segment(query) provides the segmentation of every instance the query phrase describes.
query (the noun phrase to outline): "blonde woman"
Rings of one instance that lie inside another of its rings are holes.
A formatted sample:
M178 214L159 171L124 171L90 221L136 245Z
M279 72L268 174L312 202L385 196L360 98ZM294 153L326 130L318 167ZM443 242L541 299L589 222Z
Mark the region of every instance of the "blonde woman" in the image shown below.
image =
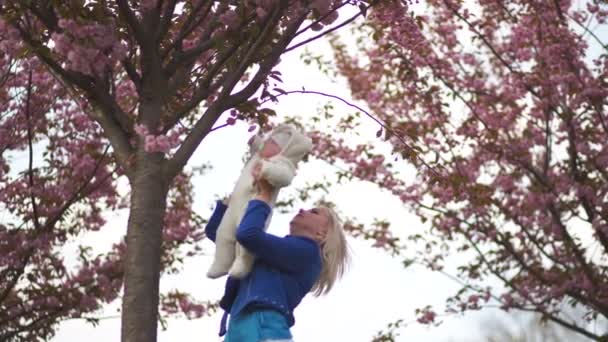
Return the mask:
M229 277L226 283L225 293L220 302L220 306L225 310L220 329L220 336L226 335L224 342L292 342L290 328L295 323L294 310L308 292L312 292L317 296L328 293L332 288L338 278L342 276L349 259L348 248L340 220L331 208L322 207L299 211L290 222L290 234L284 237L278 237L267 233L263 230L264 224L271 211L269 203L273 189L271 185L259 175L259 168L254 168L253 172L257 187L257 196L249 202L236 234L237 241L256 256L256 261L250 274L242 279ZM224 202L218 200L216 208L205 229L208 238L214 241L216 229L227 207ZM229 313L230 320L226 334L226 321Z

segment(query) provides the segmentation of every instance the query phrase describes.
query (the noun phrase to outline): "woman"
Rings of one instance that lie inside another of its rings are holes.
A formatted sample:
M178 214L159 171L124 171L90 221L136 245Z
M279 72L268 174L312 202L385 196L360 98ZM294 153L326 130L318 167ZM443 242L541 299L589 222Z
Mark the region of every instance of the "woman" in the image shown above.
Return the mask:
M259 168L254 168L257 190L257 195L249 204L239 226L236 236L236 240L256 256L256 261L250 274L243 279L227 278L225 293L220 302L220 306L225 310L220 330L220 336L224 336L227 316L230 313L230 322L224 342L292 341L290 328L295 322L293 311L308 292L313 292L317 296L328 293L338 277L342 276L349 259L348 248L343 230L338 217L332 209L325 207L314 208L310 210L300 210L290 223L290 234L282 238L267 233L262 229L271 209L268 204L273 189L271 185L259 176ZM224 202L218 201L215 209L205 229L207 237L214 241L217 227L227 207Z

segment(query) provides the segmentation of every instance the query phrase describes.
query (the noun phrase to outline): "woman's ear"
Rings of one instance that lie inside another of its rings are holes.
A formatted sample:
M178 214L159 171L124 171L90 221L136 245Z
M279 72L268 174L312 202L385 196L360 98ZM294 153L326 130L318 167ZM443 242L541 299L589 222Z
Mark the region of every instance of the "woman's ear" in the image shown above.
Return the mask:
M324 237L322 233L323 232L317 231L315 234L315 240L316 240L320 243L322 243L324 239Z
M320 243L325 243L328 233L328 229L326 226L326 228L316 231L315 236L316 240Z

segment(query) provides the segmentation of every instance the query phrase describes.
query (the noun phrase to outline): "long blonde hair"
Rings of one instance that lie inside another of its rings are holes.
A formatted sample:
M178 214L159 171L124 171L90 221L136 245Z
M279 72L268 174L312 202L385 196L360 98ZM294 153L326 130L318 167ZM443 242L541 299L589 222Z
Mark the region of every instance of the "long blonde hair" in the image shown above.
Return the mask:
M315 296L326 294L330 291L338 278L342 277L350 261L350 253L349 248L343 228L343 225L335 211L331 208L326 206L321 206L318 208L324 208L329 213L328 222L328 229L326 239L320 243L322 258L322 269L318 280L313 286L311 290Z

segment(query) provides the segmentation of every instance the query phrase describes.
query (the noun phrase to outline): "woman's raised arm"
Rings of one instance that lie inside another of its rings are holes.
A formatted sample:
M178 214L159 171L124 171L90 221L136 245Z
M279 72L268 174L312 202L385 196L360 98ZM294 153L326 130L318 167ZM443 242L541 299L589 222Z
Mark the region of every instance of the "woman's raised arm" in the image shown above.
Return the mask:
M211 241L215 242L216 234L218 227L227 208L228 199L225 199L216 201L216 206L205 228L205 234Z

